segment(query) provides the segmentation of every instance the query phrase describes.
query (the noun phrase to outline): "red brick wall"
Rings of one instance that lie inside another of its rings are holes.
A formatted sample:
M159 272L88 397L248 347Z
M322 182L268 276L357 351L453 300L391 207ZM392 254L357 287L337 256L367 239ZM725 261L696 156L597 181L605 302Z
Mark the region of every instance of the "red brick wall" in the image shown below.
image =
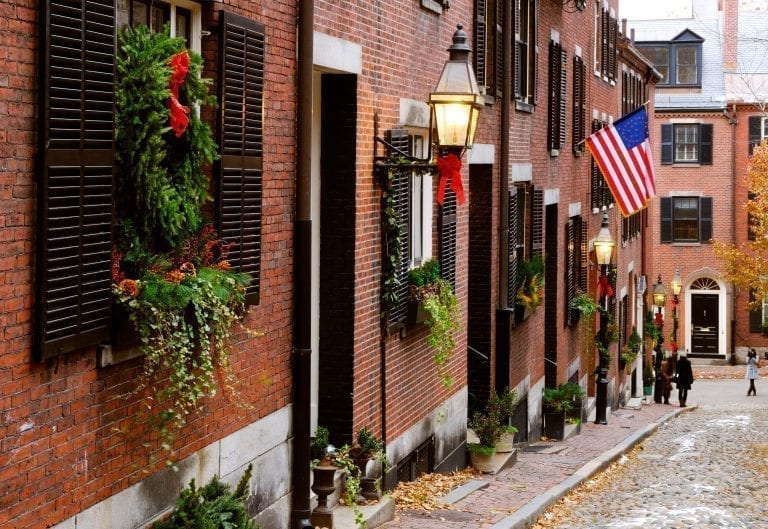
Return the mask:
M149 451L141 444L154 438L142 421L135 422L141 406L130 393L141 366L139 359L101 369L96 367L96 349L90 348L44 363L32 362L33 257L35 249L35 176L37 97L38 2L24 0L0 5L4 22L0 47L0 153L0 297L0 327L3 331L0 349L0 525L6 527L47 527L63 520L146 477L150 452L165 458L154 443ZM221 396L206 402L204 408L177 437L175 458L181 458L288 404L291 396L290 356L292 349L292 251L295 142L295 8L284 3L264 9L259 2L227 2L216 7L231 9L265 23L267 38L265 97L264 209L260 305L252 309L246 324L266 334L254 339L239 331L233 343L232 363L243 384L238 400L251 404L253 409L239 409ZM204 9L203 26L215 31L202 42L206 59L216 58L216 21L209 5ZM212 75L216 68L209 63L208 71Z

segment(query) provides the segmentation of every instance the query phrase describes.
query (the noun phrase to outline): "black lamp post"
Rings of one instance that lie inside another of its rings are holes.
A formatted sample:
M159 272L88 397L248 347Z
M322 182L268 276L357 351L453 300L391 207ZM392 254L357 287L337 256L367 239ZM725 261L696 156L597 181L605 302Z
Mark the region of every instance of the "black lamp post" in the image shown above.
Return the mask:
M672 306L673 312L673 331L672 336L673 340L671 344L670 344L672 351L677 351L678 347L677 340L678 320L677 313L677 308L679 301L679 296L682 291L682 282L680 270L676 269L674 276L671 282L671 288L673 296L673 302Z
M659 337L656 343L655 352L655 375L654 402L658 403L662 403L662 383L661 366L663 353L662 346L664 340L663 335L663 317L662 310L666 303L666 292L659 274L658 280L653 289L653 303L657 310L655 318L655 323L659 330Z
M608 290L609 281L607 271L615 244L611 236L609 228L608 214L604 211L602 219L601 228L594 242L596 260L600 267L600 279L598 283L598 294L601 307L599 337L600 344L599 351L599 364L596 385L596 405L595 424L607 424L607 400L608 370L606 357L608 346L607 340L606 317Z

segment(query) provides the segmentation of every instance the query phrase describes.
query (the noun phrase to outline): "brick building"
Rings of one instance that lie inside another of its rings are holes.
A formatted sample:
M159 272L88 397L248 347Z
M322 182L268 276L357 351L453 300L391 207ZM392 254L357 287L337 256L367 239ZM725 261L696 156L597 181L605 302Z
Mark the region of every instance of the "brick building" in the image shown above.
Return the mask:
M581 343L584 327L568 306L577 292L595 292L597 273L592 245L605 209L616 244L614 297L609 302L619 328L619 344L611 346L612 359L643 312L638 278L644 274L645 215L622 219L582 142L586 135L646 102L654 74L620 30L616 2L491 1L283 2L99 0L0 2L8 23L1 30L5 72L0 74L3 158L2 235L6 243L0 251L0 316L5 337L0 355L0 525L11 527L139 527L166 511L191 477L202 483L215 474L234 482L250 462L255 468L250 509L264 527L299 526L309 513L309 438L318 424L329 428L334 445L349 442L358 428L367 427L384 440L393 466L385 481L390 486L428 470L450 470L464 465L467 411L484 403L490 387L514 387L522 401L513 420L526 440L540 435L541 390L572 379L594 393L596 355ZM210 217L237 247L231 263L252 275L246 324L264 335L235 331L230 362L243 383L235 405L223 396L208 398L173 440L177 473L150 459L164 455L155 431L139 413L141 402L132 392L143 363L137 348L118 333L125 320L114 307L111 290L114 235L115 65L118 28L142 23L158 29L165 24L203 57L203 76L210 79L219 109L200 109L217 140L220 158L210 169ZM459 23L470 37L476 75L486 94L474 147L463 157L466 205L450 190L441 206L434 201L438 180L424 163L395 176L395 216L405 234L395 273L404 288L408 270L432 257L440 260L443 277L454 286L464 322L445 370L454 382L445 386L434 363L425 326L407 323L407 290L392 304L381 302L385 262L390 255L381 219L388 167L381 162L396 149L427 161L431 155L428 100L448 56L445 51ZM518 308L519 271L536 256L544 257L544 303L527 314ZM609 405L615 406L637 387L615 360L610 367Z
M703 1L693 1L689 18L679 19L631 21L637 45L664 76L656 87L656 134L661 140L655 153L656 158L659 199L650 210L653 255L649 256L650 279L661 277L669 295L664 312L670 333L673 310L670 283L676 270L680 271L683 288L676 311L679 319L678 346L692 355L723 360L733 354L744 356L746 346L766 346L762 332L763 311L746 312L750 294L739 290L719 276L723 266L713 253L711 241L741 244L751 236L744 206L748 196L745 179L752 147L761 141L764 91L760 84L766 67L760 43L764 25L762 13L743 3Z

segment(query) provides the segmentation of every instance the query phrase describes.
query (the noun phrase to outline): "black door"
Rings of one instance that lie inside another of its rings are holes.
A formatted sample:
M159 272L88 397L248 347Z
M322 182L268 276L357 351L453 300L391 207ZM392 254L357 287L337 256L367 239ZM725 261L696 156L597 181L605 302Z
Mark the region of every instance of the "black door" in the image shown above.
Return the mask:
M695 353L718 354L718 329L719 315L718 311L719 303L719 296L716 294L691 294L691 325L692 329L691 344L691 352Z

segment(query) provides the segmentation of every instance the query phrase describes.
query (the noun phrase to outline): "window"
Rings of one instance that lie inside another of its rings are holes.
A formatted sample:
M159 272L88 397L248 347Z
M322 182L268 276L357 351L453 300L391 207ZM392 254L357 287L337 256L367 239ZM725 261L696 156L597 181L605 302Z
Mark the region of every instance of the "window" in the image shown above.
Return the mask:
M712 124L687 123L683 124L663 124L661 133L662 139L662 164L673 164L679 163L684 164L695 163L706 165L712 165L712 132L713 128Z
M549 80L548 93L549 97L548 118L548 148L552 156L556 156L565 145L566 133L566 99L567 81L566 77L567 53L559 43L559 35L553 34L556 38L550 41L549 52Z
M608 8L607 3L595 2L594 33L595 36L593 53L594 61L594 73L607 81L614 81L617 76L617 51L618 23L617 19L613 10Z
M413 171L411 178L410 188L411 196L411 211L409 232L410 236L410 268L418 266L431 257L432 239L432 173L428 171ZM427 153L426 149L427 139L421 135L409 135L409 155L419 158L425 158Z
M536 30L537 22L537 0L515 0L515 98L520 103L532 105L536 104L536 72L538 51Z
M671 41L636 43L639 50L653 63L655 68L663 75L657 86L676 87L701 87L701 66L702 48L704 40L696 34L687 29Z
M199 48L200 4L188 1L158 2L99 0L76 2L52 0L42 3L40 91L44 98L40 106L41 122L39 132L41 159L38 178L38 223L34 350L37 358L41 360L111 340L111 261L114 143L114 63L117 27L146 20L158 28L165 21ZM226 159L252 159L246 149L261 153L261 120L252 120L252 113L224 101L219 104L230 111L230 118L238 123L249 122L249 135L255 142L231 143L227 150L222 142L222 167L227 170ZM247 196L249 204L260 200L260 185L251 180L238 187L228 188L229 205L241 210ZM259 68L242 81L241 88L250 95L258 94L260 110L262 62L247 61L250 68ZM249 228L249 236L240 239L244 262L252 263L260 251L259 234ZM229 40L223 40L224 54L230 53ZM247 40L246 54L251 55L253 40ZM260 173L261 166L248 168ZM238 225L240 216L230 220ZM258 289L258 271L256 267L256 285Z
M750 116L748 119L748 129L749 139L748 152L750 156L753 154L754 147L758 145L764 140L768 139L768 118L761 116Z
M474 50L473 54L476 78L479 86L485 88L487 94L501 96L503 79L502 61L503 57L503 0L476 0L475 7L476 12L474 34Z
M642 215L643 211L639 211L627 217L623 217L622 222L622 242L626 243L635 238L639 237L641 229Z
M661 243L686 242L709 242L712 236L712 197L678 196L680 197L661 197Z
M598 210L607 207L613 203L613 196L594 158L590 156L590 184L591 206L593 210ZM591 133L595 133L607 124L599 119L593 118L591 124Z
M642 77L635 71L623 65L622 80L622 116L629 114L640 106L646 101L645 92L645 84Z
M516 305L517 291L520 286L518 274L519 263L530 258L535 255L541 255L543 250L543 220L544 202L543 190L535 188L529 184L517 184L509 193L508 225L509 225L507 245L508 264L507 306L512 307Z
M763 297L761 303L757 303L757 307L749 311L749 333L763 333L768 331L768 297ZM754 304L756 300L756 295L754 290L750 289L749 294L749 301Z
M586 126L586 65L580 56L574 56L573 106L572 145L574 154L580 156L584 151L584 145Z

